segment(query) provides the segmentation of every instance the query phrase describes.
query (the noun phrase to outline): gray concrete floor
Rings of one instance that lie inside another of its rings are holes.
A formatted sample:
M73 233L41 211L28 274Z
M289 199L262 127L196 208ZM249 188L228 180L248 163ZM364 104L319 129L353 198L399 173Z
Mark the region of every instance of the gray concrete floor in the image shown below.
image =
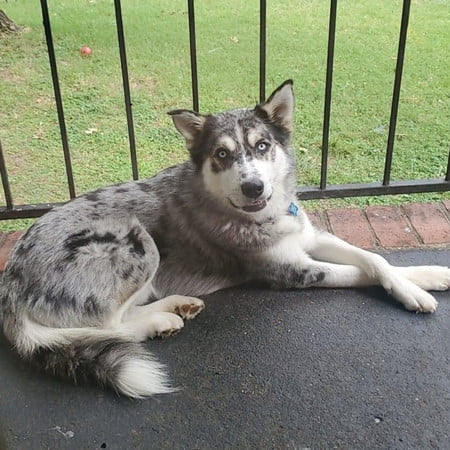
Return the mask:
M437 314L419 315L406 312L378 288L359 290L318 290L278 292L253 288L239 288L214 294L206 297L207 309L197 318L187 324L180 334L167 340L156 340L147 344L158 358L166 363L173 382L181 388L180 392L143 401L132 401L92 386L76 386L33 372L12 353L5 339L0 340L0 427L3 441L0 448L13 449L128 449L132 448L163 449L255 448L259 449L390 448L450 449L450 300L448 292L435 294L441 302ZM393 252L386 255L391 262L401 265L450 263L450 249Z

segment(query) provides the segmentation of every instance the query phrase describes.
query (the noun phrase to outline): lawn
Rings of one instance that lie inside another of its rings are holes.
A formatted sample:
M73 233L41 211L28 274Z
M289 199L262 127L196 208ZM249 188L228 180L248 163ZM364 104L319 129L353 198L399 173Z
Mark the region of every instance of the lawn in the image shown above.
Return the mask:
M68 131L77 194L100 186L131 179L131 172L113 2L104 0L77 1L51 0L49 7ZM382 177L402 2L394 0L340 0L338 10L330 147L329 183L378 182ZM0 37L0 90L1 94L0 137L4 148L15 204L66 201L68 191L39 3L35 0L0 3L0 8L25 29L21 34ZM188 157L182 141L165 112L171 109L192 107L186 3L180 0L123 1L123 8L140 177L147 177ZM414 0L412 5L392 173L392 180L441 177L445 173L448 155L449 93L449 0ZM322 0L285 0L268 2L267 59L267 93L287 78L294 78L297 106L294 140L299 162L298 184L318 184L319 170L329 2ZM196 2L200 110L205 113L255 104L258 98L258 59L259 1L229 0L218 2L204 0ZM441 194L353 199L342 201L346 204L396 203L411 200L436 200L450 197L448 193ZM90 46L93 53L84 58L78 50L84 45ZM5 229L29 223L1 222L0 227Z

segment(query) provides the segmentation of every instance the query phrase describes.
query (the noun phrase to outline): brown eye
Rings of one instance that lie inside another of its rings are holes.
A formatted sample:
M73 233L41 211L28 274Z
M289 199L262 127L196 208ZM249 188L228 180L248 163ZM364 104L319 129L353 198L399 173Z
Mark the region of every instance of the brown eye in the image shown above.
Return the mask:
M218 149L216 153L216 156L220 159L224 159L228 157L229 156L229 152L225 149Z

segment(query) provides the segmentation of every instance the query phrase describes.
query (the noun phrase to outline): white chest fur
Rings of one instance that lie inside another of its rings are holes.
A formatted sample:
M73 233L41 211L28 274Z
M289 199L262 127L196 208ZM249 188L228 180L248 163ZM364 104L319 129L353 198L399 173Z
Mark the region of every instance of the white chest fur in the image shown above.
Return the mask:
M298 217L286 215L279 219L275 225L275 232L282 237L271 247L264 252L266 257L283 264L292 264L307 253L314 240L314 230L305 213L301 211Z

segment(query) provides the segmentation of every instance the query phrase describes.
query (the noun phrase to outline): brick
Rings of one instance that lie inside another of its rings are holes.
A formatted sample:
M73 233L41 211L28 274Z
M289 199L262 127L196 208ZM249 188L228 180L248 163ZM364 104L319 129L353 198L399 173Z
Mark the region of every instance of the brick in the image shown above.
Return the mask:
M376 242L368 223L362 210L355 208L340 208L327 211L332 233L351 244L363 248L372 248L376 246Z
M307 213L308 217L314 226L320 230L329 231L328 226L326 220L324 216L325 213L321 211L307 211Z
M415 247L420 245L420 244L413 231L402 215L400 210L396 207L392 206L373 206L366 209L366 215L382 247Z
M422 240L426 244L437 244L450 243L450 224L441 210L438 204L434 203L413 203L409 204L403 205L403 209L408 217L411 223Z
M16 232L9 233L6 237L0 249L0 271L2 271L6 268L7 261L13 248L17 241L25 232L23 231L14 231Z

